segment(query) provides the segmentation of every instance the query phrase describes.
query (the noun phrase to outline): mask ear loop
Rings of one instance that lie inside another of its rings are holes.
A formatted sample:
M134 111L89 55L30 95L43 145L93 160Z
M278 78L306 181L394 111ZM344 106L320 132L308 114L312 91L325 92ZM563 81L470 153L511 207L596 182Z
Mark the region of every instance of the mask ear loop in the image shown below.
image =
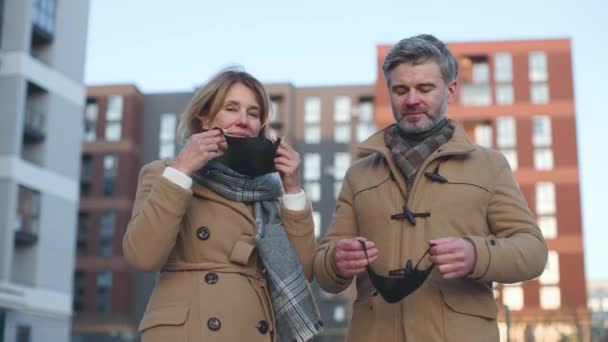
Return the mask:
M366 248L365 243L365 241L361 240L357 240L361 245L363 250L366 257L367 262L366 269L369 265L369 259Z
M425 252L421 258L419 259L414 268L415 269L417 270L420 263L424 258L426 256L429 254L430 254L430 248L432 247L428 247ZM429 271L433 269L435 265L433 262L425 271Z

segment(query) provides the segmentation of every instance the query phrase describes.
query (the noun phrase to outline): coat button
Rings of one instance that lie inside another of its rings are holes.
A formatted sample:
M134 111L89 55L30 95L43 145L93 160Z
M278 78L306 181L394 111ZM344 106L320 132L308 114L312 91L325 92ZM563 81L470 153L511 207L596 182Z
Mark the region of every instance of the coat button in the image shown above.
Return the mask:
M212 272L205 274L205 282L208 284L212 285L217 283L219 279L218 275L216 273Z
M221 327L221 323L219 319L214 317L213 317L209 319L207 323L208 328L212 331L218 331Z
M203 226L197 229L197 237L201 240L205 240L209 239L210 235L209 229L207 227Z
M262 334L266 334L268 330L268 323L265 321L263 320L259 322L256 327L257 327L258 331Z
M496 245L496 241L493 239L491 239L490 242L491 245L494 246Z

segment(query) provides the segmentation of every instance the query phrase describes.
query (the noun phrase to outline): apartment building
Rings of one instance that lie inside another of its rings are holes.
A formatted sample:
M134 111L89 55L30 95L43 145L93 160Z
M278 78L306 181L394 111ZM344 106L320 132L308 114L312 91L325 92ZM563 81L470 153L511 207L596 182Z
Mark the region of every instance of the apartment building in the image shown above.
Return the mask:
M1 0L0 5L0 264L0 341L69 341L72 309L71 301L76 223L78 208L78 183L80 166L82 111L85 94L83 81L89 0L32 0Z

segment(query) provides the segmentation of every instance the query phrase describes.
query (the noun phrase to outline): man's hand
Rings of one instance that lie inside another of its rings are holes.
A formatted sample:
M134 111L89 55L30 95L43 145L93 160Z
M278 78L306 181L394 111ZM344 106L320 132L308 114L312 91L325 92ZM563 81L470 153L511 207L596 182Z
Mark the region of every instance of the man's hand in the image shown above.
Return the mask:
M354 237L356 238L342 239L337 241L334 251L334 258L338 274L344 278L349 278L365 271L365 266L369 263L373 263L378 257L378 250L374 242L367 240L362 237ZM369 258L369 262L365 255L365 253L359 240L365 241L366 250Z
M430 250L429 260L434 263L444 279L454 279L464 277L473 272L476 256L473 244L468 239L452 237L429 240Z

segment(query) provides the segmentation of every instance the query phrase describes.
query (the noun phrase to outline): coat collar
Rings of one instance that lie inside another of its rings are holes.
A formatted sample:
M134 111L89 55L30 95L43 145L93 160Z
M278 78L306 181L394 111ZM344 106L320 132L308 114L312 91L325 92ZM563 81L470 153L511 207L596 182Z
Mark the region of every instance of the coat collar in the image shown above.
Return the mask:
M385 132L395 124L385 128L374 134L366 140L361 143L358 148L358 157L361 158L378 152L383 158L387 164L393 179L396 181L406 201L408 201L405 179L396 165L389 149L386 145L384 140ZM429 163L438 158L448 155L464 155L473 152L475 149L474 145L470 142L463 127L457 122L453 120L448 120L454 126L454 132L452 138L447 142L436 150L430 157L425 160L421 166L419 171L425 169ZM418 172L415 178L417 178L424 172Z
M202 198L217 202L227 206L233 209L246 218L250 222L255 225L255 221L251 211L244 202L238 202L229 200L222 196L212 191L206 187L199 184L193 180L192 187L191 189L193 193L194 197ZM162 160L166 166L170 166L172 160L170 159Z

